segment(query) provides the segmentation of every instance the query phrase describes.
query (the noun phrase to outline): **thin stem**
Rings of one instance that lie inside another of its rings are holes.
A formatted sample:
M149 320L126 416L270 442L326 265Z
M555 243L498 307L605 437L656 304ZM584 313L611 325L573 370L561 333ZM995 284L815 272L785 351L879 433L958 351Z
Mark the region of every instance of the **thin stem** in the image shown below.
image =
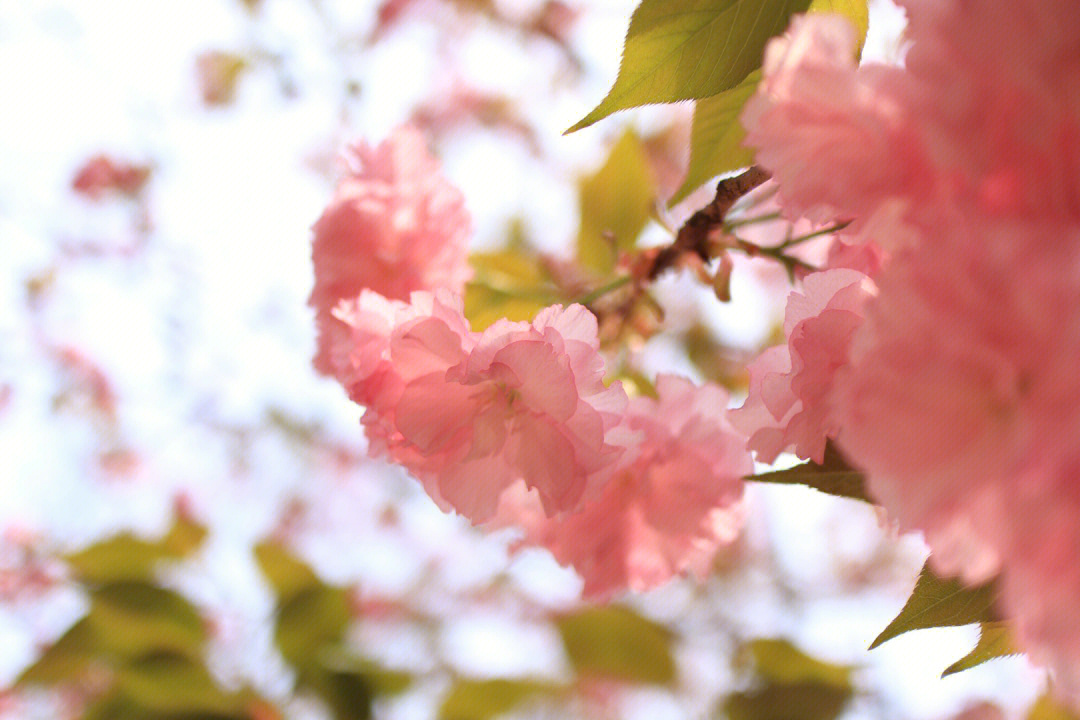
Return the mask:
M836 232L845 228L853 222L849 220L832 226L808 233L804 235L789 239L775 248L778 250L784 250L811 239Z
M781 218L781 213L778 211L747 218L740 218L733 220L724 220L724 229L729 232L736 228L761 222L766 222L776 220Z
M575 303L587 306L594 302L605 295L624 286L633 279L631 276L627 275L615 279L611 282L589 292L572 301Z

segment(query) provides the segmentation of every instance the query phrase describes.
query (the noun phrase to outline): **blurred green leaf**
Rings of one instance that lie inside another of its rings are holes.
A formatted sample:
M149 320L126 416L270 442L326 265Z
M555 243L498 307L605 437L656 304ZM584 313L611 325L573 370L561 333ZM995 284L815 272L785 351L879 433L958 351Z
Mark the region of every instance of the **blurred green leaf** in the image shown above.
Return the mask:
M839 688L827 684L807 683L769 685L754 690L736 693L728 697L723 706L724 715L729 720L833 720L842 713L851 697L851 690Z
M533 696L551 691L553 686L532 681L500 679L486 680L475 680L459 679L454 684L440 706L439 720L486 720L510 711L522 702Z
M558 618L557 625L570 661L579 674L605 676L629 682L663 684L671 682L675 678L676 667L671 652L671 634L665 627L643 617L625 607L610 606L589 608Z
M736 86L751 72L761 66L765 42L786 29L791 14L806 11L811 0L643 0L631 16L618 75L612 88L598 106L566 132L572 132L588 126L618 110L641 105L710 97Z
M869 22L868 0L812 0L809 8L810 12L834 13L843 15L849 19L855 27L858 40L856 54L860 54L867 31Z
M339 643L351 618L345 589L319 585L307 589L295 595L279 607L275 631L275 641L284 658L297 669L305 671L315 666L315 660L325 645Z
M35 685L52 685L77 679L93 662L96 649L96 638L87 619L83 618L72 626L51 645L44 652L37 660L23 671L16 680L16 686Z
M305 562L299 559L280 543L268 540L260 543L254 549L257 562L263 574L267 579L282 604L291 598L303 592L322 585L315 573Z
M808 462L783 470L773 471L747 477L747 481L783 484L801 484L824 493L868 502L872 502L865 489L865 479L862 473L851 468L830 443L826 447L823 464Z
M927 563L921 571L911 595L899 614L871 644L870 649L911 630L929 628L966 625L978 622L996 621L992 607L997 596L996 583L990 582L976 588L970 588L954 578L943 579L934 574Z
M980 627L980 636L976 646L970 653L951 665L942 673L943 677L975 667L992 659L1021 653L1021 651L1015 647L1010 636L1008 627L1005 622L981 622Z
M700 99L695 103L691 134L689 166L685 180L670 200L669 206L675 205L707 181L717 176L753 164L753 151L743 145L745 133L739 118L744 104L754 93L761 78L761 70L755 70L748 75L736 86L717 95Z
M161 541L148 541L127 532L121 533L64 557L77 580L92 584L104 584L113 582L150 580L156 564L164 560L177 560L185 557L198 548L206 534L206 529L190 520L177 517L167 535Z
M226 692L217 685L203 664L184 655L173 653L156 653L132 660L118 671L118 685L127 697L143 709L152 713L166 713L176 715L192 715L197 714L229 717L241 712L243 703L238 695Z
M318 661L322 668L331 672L362 675L377 695L396 695L402 693L411 686L414 677L408 672L389 669L370 659L358 656L346 649L339 646L327 646L320 651Z
M654 176L641 141L633 131L627 130L612 148L603 166L592 175L581 179L579 190L580 226L577 242L577 258L584 266L606 276L613 269L616 258L615 249L624 250L632 248L651 217L656 193Z
M536 254L527 248L518 246L495 252L471 254L469 260L474 272L474 279L467 284L464 302L465 314L474 330L482 330L502 317L514 321L531 321L537 312L547 306L559 302L558 292Z
M1028 712L1027 720L1080 720L1080 716L1078 716L1063 706L1056 700L1051 695L1047 694L1040 697L1031 707Z
M91 595L92 603L86 620L102 651L125 657L144 656L157 651L166 651L198 657L205 639L205 629L199 613L185 598L174 592L141 582L123 582L110 584L94 590Z
M745 649L752 657L757 674L775 684L817 684L845 690L851 690L851 667L825 662L807 655L787 640L762 638L752 641L746 645Z

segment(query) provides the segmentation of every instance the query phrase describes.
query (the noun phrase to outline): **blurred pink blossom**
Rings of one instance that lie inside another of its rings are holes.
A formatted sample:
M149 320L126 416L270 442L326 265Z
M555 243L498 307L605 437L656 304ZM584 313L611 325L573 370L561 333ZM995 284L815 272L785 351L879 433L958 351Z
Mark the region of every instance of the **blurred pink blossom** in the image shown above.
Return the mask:
M428 153L422 134L412 127L401 127L374 149L362 142L349 149L350 173L340 181L329 205L314 226L313 251L315 282L308 304L315 308L319 337L315 368L325 374L335 374L331 349L340 346L338 335L347 331L331 313L341 300L355 299L363 289L369 289L390 299L407 300L412 291L445 288L460 295L471 272L466 260L470 222L462 194L442 176L438 161Z
M584 578L586 596L606 596L628 587L639 592L653 588L688 570L705 577L719 548L735 539L742 527L742 477L751 473L754 466L745 447L745 438L733 429L727 418L728 393L715 385L698 386L677 376L661 375L657 381L658 400L641 396L631 400L625 414L626 429L639 436L633 450L626 453L601 494L576 513L545 519L534 493L526 493L521 485L504 499L497 522L523 525L527 531L523 544L547 546L560 563L573 566Z
M1001 606L1015 621L1019 643L1035 660L1055 668L1060 691L1076 694L1080 687L1080 636L1074 601L1080 592L1080 531L1075 520L1080 513L1080 388L1075 367L1080 351L1080 104L1080 43L1075 4L1066 0L1006 3L987 8L959 0L905 0L911 45L902 67L855 66L853 30L840 18L806 16L767 49L764 83L742 117L758 159L778 179L784 209L820 222L854 218L853 233L893 253L876 278L880 294L866 305L866 322L853 334L849 364L837 370L833 396L840 448L855 465L867 471L870 491L906 528L924 531L936 569L978 584L1001 572Z

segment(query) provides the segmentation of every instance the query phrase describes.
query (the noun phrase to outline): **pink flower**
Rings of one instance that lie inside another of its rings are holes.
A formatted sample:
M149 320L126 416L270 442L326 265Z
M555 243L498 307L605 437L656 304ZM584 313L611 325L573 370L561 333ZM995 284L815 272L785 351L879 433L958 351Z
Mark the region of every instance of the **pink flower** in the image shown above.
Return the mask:
M499 321L480 334L471 331L461 313L460 300L448 294L415 293L409 305L365 292L354 302L345 302L334 312L350 334L329 354L351 397L367 407L363 420L373 454L386 455L415 474L436 501L479 523L491 518L502 492L519 480L536 490L547 515L571 510L602 485L625 448L618 425L627 399L621 385L603 386L604 362L598 351L596 318L580 305L551 307L541 311L531 324Z
M338 335L346 331L332 313L339 301L354 299L366 288L394 300L407 300L413 291L445 288L460 295L471 272L467 264L467 240L471 225L461 193L441 175L438 162L428 154L421 133L407 126L397 130L375 149L361 142L349 150L350 173L338 183L333 199L314 226L313 251L315 282L308 304L315 308L319 335L315 366L322 374L335 374L332 349L341 345Z
M924 531L936 568L976 584L1001 572L1001 605L1015 620L1019 642L1035 660L1054 667L1060 688L1080 690L1080 624L1074 599L1080 594L1080 483L1080 380L1075 368L1080 351L1080 54L1075 3L1063 0L985 5L963 0L905 0L911 45L903 68L856 67L850 57L851 35L839 19L805 17L769 48L763 87L742 116L760 161L778 177L786 207L819 220L854 218L856 231L894 253L876 278L881 292L866 307L866 321L854 332L848 365L836 372L833 406L839 444L846 457L867 472L870 491L905 527Z
M689 570L705 576L719 547L732 541L742 528L742 478L754 469L745 447L745 438L732 428L726 417L727 393L713 385L699 387L680 377L661 375L657 382L658 400L639 396L631 400L625 416L626 428L640 436L634 451L626 454L601 494L576 513L545 519L534 494L520 487L504 497L497 523L523 525L527 532L523 543L547 546L560 563L573 566L584 578L586 596L605 596L627 587L643 592Z
M750 366L751 383L747 399L743 406L732 413L732 423L749 437L748 447L756 453L759 461L771 464L780 452L792 450L800 457L823 463L826 440L836 435L840 427L833 417L831 393L835 374L846 362L852 335L862 321L862 308L875 291L873 283L864 275L854 270L836 269L809 274L803 281L804 295L793 291L789 297L784 327L789 342L766 350Z

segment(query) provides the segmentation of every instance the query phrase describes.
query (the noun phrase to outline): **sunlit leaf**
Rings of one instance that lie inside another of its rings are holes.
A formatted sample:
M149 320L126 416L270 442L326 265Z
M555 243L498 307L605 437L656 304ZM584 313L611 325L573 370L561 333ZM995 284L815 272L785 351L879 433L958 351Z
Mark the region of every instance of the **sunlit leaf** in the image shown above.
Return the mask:
M643 617L625 607L610 606L585 609L559 618L557 624L570 662L579 674L604 676L630 682L662 684L672 681L675 675L675 665L671 652L671 636L666 628Z
M755 70L734 87L720 94L698 100L695 105L692 125L689 164L686 179L668 203L674 206L707 181L717 176L750 165L753 160L752 149L743 146L745 132L739 119L743 106L753 94L761 77L760 70Z
M736 693L728 697L723 706L724 716L727 720L833 720L843 712L852 694L850 689L843 689L828 685L812 683L771 684L748 691Z
M641 141L635 133L627 131L612 148L603 166L592 175L582 179L579 190L580 228L577 243L577 256L582 265L606 275L613 268L617 249L628 249L633 247L638 236L645 227L652 215L655 196L655 180Z
M1028 712L1027 720L1080 720L1080 717L1067 709L1050 695L1043 695L1032 705Z
M118 672L119 686L127 696L145 710L155 713L186 714L233 715L241 708L238 696L226 692L217 685L204 665L184 655L169 653L161 653L143 657L133 661Z
M954 578L944 579L935 575L927 564L923 568L911 595L899 614L871 644L870 650L889 640L909 631L918 629L966 625L978 622L991 622L997 620L993 611L993 604L998 594L994 581L975 588L970 588Z
M865 38L869 22L869 12L867 0L812 0L809 8L810 12L834 13L843 15L849 19L855 27L858 40L857 48L860 53Z
M746 650L752 657L757 674L776 684L817 684L843 689L851 689L851 667L830 663L811 657L784 639L763 638L752 641L746 645Z
M162 540L162 545L165 550L175 557L183 557L191 554L201 546L208 533L207 529L202 525L188 518L178 516L169 532Z
M514 321L530 321L538 311L560 300L556 289L537 256L523 248L512 248L495 252L471 254L469 261L474 270L474 279L467 284L464 301L465 314L474 330L482 330L498 319L504 318Z
M284 545L273 541L265 541L258 544L254 550L258 565L272 587L280 602L285 602L290 598L314 587L322 585L312 569L304 562L291 553Z
M150 578L154 567L160 561L171 556L162 544L141 539L129 533L121 533L65 557L73 573L80 581L88 583L108 583L112 582L146 580Z
M104 651L125 657L142 656L159 651L167 651L198 657L205 638L205 631L202 620L196 609L185 599L176 593L146 583L126 582L109 584L93 591L91 608L86 619L100 646Z
M804 485L824 493L868 502L872 502L866 492L864 474L851 468L830 443L827 447L822 465L808 462L782 470L768 472L746 477L747 481L780 484L797 484Z
M809 8L810 0L643 0L632 16L626 38L620 68L614 85L598 106L567 131L572 132L590 125L617 110L643 105L709 97L734 87L761 65L764 47L768 39L786 29L791 15Z
M283 657L291 664L301 669L312 666L319 652L328 644L340 642L350 618L345 589L319 585L300 592L279 607L275 632L275 641Z
M456 681L442 702L438 716L440 720L487 720L511 710L525 700L538 694L550 691L552 686L530 681L498 679L488 680L475 680L461 679Z
M975 667L990 660L1001 657L1018 654L1020 650L1016 648L1011 639L1008 626L1005 622L981 622L980 627L980 635L977 645L970 653L951 665L942 673L943 677Z
M361 675L377 695L397 695L408 689L413 681L413 676L408 672L387 668L371 659L358 656L341 647L328 646L319 651L318 662L322 668L330 672Z
M76 679L94 662L96 639L88 621L84 618L71 627L43 652L41 656L21 673L16 681L16 685L51 685Z

